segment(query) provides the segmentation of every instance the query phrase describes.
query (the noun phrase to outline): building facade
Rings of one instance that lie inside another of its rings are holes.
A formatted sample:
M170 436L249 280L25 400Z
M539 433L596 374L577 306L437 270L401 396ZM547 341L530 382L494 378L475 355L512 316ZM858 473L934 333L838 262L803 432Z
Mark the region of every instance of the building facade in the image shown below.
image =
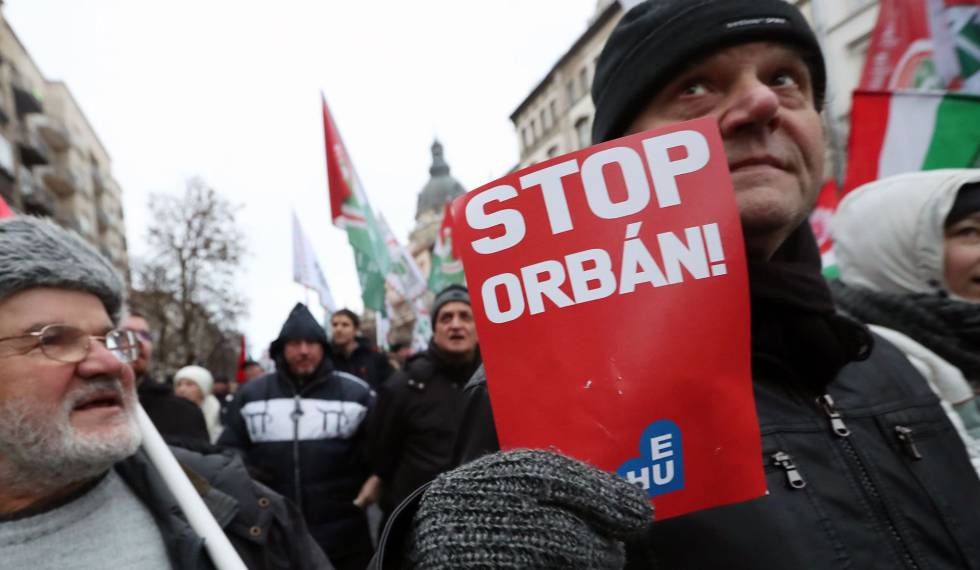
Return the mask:
M122 202L122 190L112 175L110 157L65 83L45 78L0 11L0 195L17 212L54 218L59 224L74 230L97 247L124 275L128 275L128 258Z
M591 145L592 120L595 110L589 93L596 62L610 33L623 14L621 4L614 0L598 0L595 11L584 32L513 112L510 118L515 128L519 149L518 169ZM828 102L825 117L828 128L828 151L835 160L829 162L839 172L827 173L839 175L842 170L850 115L851 93L858 83L878 9L878 0L789 0L798 6L814 27L822 44L828 69Z

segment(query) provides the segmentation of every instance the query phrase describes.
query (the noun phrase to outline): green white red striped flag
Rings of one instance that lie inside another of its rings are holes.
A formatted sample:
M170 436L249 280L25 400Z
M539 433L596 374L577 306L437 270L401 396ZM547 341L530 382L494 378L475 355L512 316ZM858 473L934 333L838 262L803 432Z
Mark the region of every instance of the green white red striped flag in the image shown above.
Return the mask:
M347 230L349 242L353 250L361 288L364 306L380 313L385 314L385 277L391 265L385 241L357 174L354 169L335 123L328 109L325 97L322 97L323 115L328 183L333 222L336 226Z
M428 285L429 289L435 293L452 284L458 284L465 285L465 277L461 260L453 241L451 203L446 203L443 220L437 235L433 250Z
M888 176L905 172L945 168L980 166L980 95L957 92L902 91L890 92L856 91L853 98L847 172L844 188L844 194L862 184Z

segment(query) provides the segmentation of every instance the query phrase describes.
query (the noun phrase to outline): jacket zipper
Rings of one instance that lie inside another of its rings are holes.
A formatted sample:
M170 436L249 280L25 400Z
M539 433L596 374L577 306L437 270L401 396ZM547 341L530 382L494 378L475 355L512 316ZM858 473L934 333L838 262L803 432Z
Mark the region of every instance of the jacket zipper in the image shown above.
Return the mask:
M294 409L290 415L293 422L293 452L294 474L295 498L297 508L302 515L303 513L302 491L301 480L299 439L298 435L299 429L299 421L303 414L302 408L300 402L301 399L299 393L294 393Z
M908 427L899 425L894 428L898 439L902 444L906 452L912 460L921 460L923 457L917 447L914 437L914 433L912 429Z
M907 568L918 570L920 568L888 512L883 500L879 492L871 479L866 467L849 438L851 432L847 427L840 413L836 410L833 398L829 394L825 394L816 399L818 404L830 420L831 432L838 437L846 455L851 459L851 463L857 467L857 473L861 484L870 503L878 518L885 523L889 532L897 543Z
M795 489L801 489L806 486L806 482L802 475L794 464L790 455L782 451L778 451L770 456L774 465L784 471L789 486Z

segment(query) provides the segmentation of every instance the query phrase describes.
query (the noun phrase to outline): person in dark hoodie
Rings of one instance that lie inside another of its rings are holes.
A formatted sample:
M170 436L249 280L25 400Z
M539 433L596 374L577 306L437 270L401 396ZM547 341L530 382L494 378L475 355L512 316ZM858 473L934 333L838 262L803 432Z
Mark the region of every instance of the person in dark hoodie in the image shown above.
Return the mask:
M704 510L652 523L643 538L629 543L625 568L816 569L979 568L980 484L962 444L931 389L898 349L863 325L838 313L820 269L820 256L807 219L824 176L824 141L820 115L827 75L817 38L797 7L782 0L646 0L627 12L613 30L598 60L591 93L596 106L592 140L596 144L689 119L716 118L728 160L742 227L749 272L753 382L768 493L752 501ZM474 549L499 544L494 535L509 532L524 541L549 538L546 524L509 527L532 496L497 492L498 504L474 522L464 513L436 518L429 507L431 488L403 504L389 522L373 568L476 569ZM486 383L478 380L467 386L466 422L460 433L461 462L497 447ZM495 567L569 568L568 555L581 541L546 549L496 553ZM490 481L472 476L453 488L460 501L471 501ZM517 465L499 464L490 477L506 483ZM625 500L620 495L595 498L592 509ZM475 523L491 529L481 537L466 533ZM428 563L431 552L452 563ZM548 479L555 470L547 467L534 476ZM632 342L657 342L652 336Z
M345 308L333 313L330 318L331 330L330 346L331 350L330 357L336 370L347 372L365 380L374 390L378 389L381 385L393 372L391 365L385 356L372 348L367 340L359 335L360 329L360 318L352 311Z
M381 389L377 408L372 415L369 433L369 455L381 485L379 507L388 514L410 493L442 472L452 467L452 452L459 423L462 388L480 365L481 361L468 290L460 285L451 285L437 295L432 306L433 336L427 350L408 359L405 369L395 373Z
M311 533L338 570L362 570L370 560L373 550L365 512L353 504L369 474L363 450L365 419L374 402L374 393L364 381L352 375L334 370L326 353L329 348L325 332L304 304L297 304L290 313L278 337L270 346L270 355L276 363L276 371L254 379L241 387L228 411L226 428L217 443L241 450L247 463L265 476L267 485L295 502L304 516Z

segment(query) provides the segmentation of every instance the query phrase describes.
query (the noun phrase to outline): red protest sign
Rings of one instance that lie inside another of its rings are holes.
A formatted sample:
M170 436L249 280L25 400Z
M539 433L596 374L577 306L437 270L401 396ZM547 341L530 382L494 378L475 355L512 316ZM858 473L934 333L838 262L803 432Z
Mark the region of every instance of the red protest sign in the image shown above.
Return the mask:
M453 203L454 226L471 292L496 426L502 447L555 448L643 485L654 503L658 520L713 506L747 500L765 493L758 427L751 384L748 285L740 223L720 136L714 119L700 119L607 142L521 170L464 195Z

